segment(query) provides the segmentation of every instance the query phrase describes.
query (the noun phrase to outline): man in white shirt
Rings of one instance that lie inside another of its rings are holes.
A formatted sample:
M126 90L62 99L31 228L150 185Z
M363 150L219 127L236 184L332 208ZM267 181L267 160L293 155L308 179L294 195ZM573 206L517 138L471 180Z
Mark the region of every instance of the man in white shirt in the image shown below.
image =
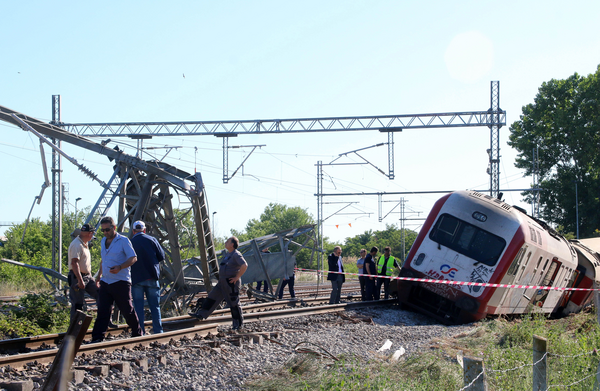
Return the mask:
M75 231L79 231L78 236L75 237L71 243L68 250L69 268L68 278L69 288L69 296L71 303L71 319L72 321L77 310L83 310L84 302L84 295L86 291L93 299L98 300L98 288L91 274L91 258L88 244L92 238L94 233L94 228L87 224L83 224L81 228Z

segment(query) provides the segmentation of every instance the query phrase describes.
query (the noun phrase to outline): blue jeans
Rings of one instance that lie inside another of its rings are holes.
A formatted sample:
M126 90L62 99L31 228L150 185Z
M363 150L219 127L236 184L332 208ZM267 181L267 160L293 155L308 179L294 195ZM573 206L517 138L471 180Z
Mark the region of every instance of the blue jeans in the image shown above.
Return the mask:
M164 332L163 331L160 308L160 286L159 281L150 279L138 283L132 286L132 290L133 304L142 330L144 330L144 295L145 293L152 316L153 332L155 334Z

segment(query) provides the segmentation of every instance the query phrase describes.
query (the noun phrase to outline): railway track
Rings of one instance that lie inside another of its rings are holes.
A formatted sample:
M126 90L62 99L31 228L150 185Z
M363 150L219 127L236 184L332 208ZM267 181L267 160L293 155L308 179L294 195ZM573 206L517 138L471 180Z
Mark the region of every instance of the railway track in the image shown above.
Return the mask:
M165 343L174 339L204 337L209 334L217 335L217 327L231 324L231 318L228 309L216 310L207 320L201 321L186 315L177 317L163 319L164 333L131 338L122 338L126 333L127 325L122 325L115 329L109 329L107 333L107 340L100 343L91 344L83 342L77 354L92 354L98 350L111 351L122 348L133 348L140 345L147 346L156 343ZM244 323L249 323L267 320L319 314L342 311L369 306L394 304L396 300L392 299L373 302L350 302L336 305L322 304L328 302L329 297L320 297L311 299L282 301L244 306ZM0 358L0 368L9 365L14 368L23 367L32 362L43 363L51 362L58 351L58 346L66 334L63 333L0 341L0 352L21 352L17 354L11 354ZM86 340L90 339L91 330L87 331ZM150 320L145 326L151 326Z

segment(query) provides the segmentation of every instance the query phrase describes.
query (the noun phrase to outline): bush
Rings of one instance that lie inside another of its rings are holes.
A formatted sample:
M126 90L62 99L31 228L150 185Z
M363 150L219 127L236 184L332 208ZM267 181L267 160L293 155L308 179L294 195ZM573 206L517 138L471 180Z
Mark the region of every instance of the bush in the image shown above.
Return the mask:
M40 294L28 294L19 299L18 306L5 307L3 312L0 316L0 333L6 338L13 338L52 333L60 331L65 331L69 324L70 320L70 308L55 301L53 295L49 293L42 293Z

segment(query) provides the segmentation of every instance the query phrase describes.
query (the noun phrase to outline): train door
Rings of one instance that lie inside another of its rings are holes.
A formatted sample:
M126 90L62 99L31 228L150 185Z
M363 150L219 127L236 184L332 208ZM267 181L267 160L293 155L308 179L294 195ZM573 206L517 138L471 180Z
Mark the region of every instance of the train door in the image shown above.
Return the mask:
M557 257L554 257L540 285L543 286L553 286L557 275L562 264ZM542 307L550 291L546 289L539 289L531 300L531 304L535 306Z
M514 282L520 267L524 259L528 249L528 245L524 245L519 251L512 262L502 280L501 279L501 284L510 285ZM500 311L504 312L508 308L511 298L515 291L515 290L507 288L500 288L496 291L499 293L502 291L500 299L497 306L503 310ZM489 301L493 303L489 304L494 306L493 299ZM531 256L531 252L529 252L529 257Z
M519 289L514 289L510 297L510 304L507 311L509 313L519 313L523 312L521 308L519 308L519 304L523 299L524 292ZM520 263L518 267L518 271L516 274L516 278L514 278L514 284L522 284L522 280L525 274L526 269L527 269L531 259L533 256L533 252L531 249L527 254L525 261Z
M585 275L587 269L579 264L577 268L572 274L571 277L565 287L572 288L570 287L578 286ZM557 310L560 312L566 307L573 294L573 291L565 291L562 299L559 305Z

